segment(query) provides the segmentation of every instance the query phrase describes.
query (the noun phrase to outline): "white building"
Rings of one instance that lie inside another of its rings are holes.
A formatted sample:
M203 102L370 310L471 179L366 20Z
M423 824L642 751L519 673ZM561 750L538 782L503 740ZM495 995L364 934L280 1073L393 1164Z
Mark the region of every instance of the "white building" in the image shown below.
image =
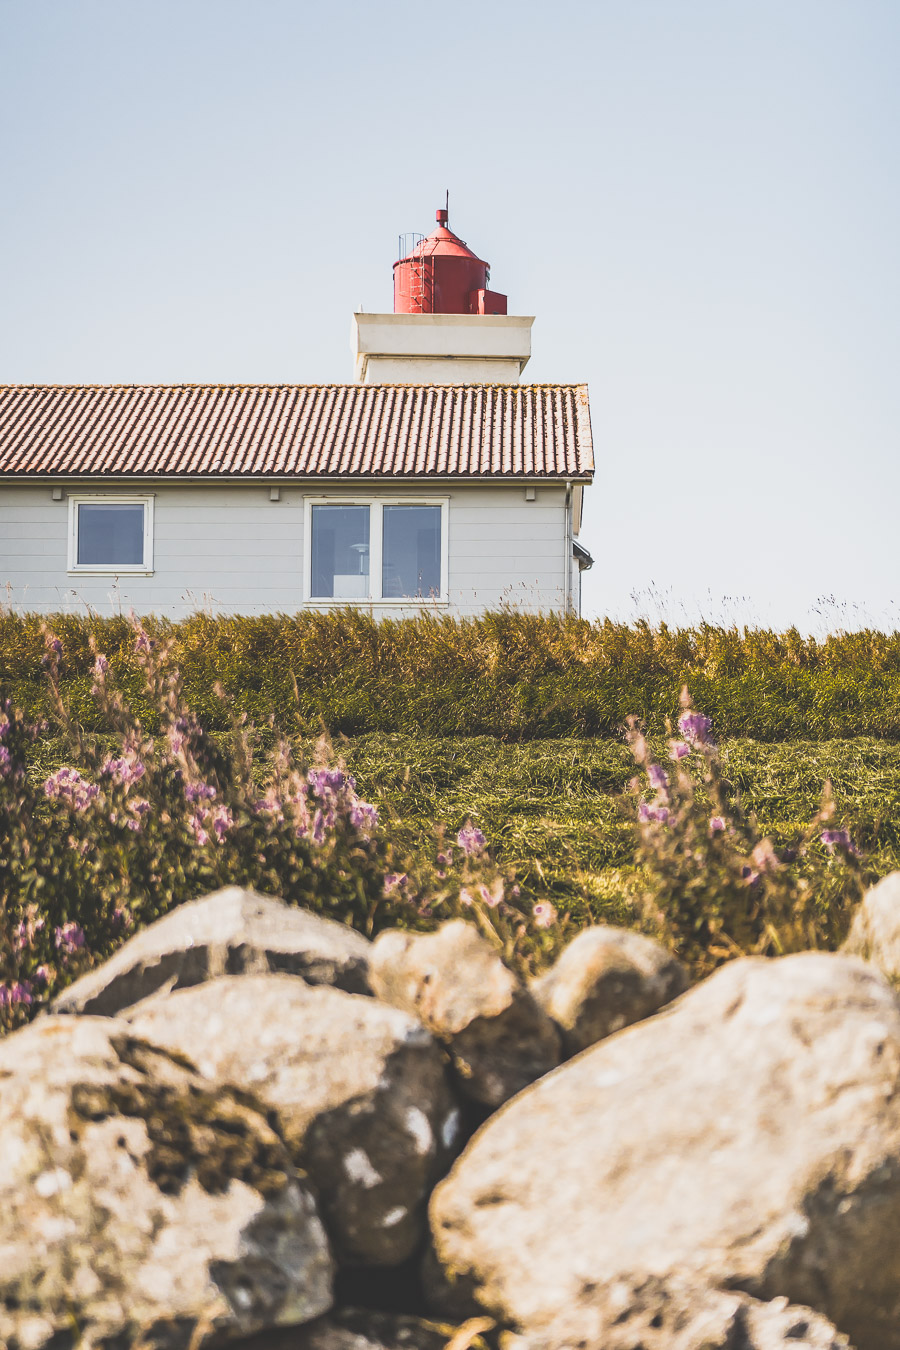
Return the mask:
M434 611L468 616L506 603L527 611L579 611L581 570L591 559L578 542L583 492L594 472L587 387L517 384L530 353L531 319L483 311L506 301L481 285L451 303L481 305L482 312L363 314L353 316L355 384L319 386L0 386L0 585L16 608L46 612L90 607L103 614L121 610L181 617L200 607L220 613L294 612L302 608L359 605L382 616ZM417 247L453 240L451 259L476 258L446 229ZM398 265L416 276L416 251ZM426 254L440 282L439 250Z

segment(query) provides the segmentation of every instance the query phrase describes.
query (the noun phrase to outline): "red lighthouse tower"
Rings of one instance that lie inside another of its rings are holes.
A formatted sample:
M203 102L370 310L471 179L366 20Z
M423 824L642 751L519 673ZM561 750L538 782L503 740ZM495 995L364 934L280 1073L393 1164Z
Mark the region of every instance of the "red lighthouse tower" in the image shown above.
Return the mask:
M507 315L507 296L489 289L490 266L468 248L465 242L448 228L448 208L436 211L437 229L426 238L418 238L409 251L394 264L394 313L402 314ZM401 254L405 248L401 238Z

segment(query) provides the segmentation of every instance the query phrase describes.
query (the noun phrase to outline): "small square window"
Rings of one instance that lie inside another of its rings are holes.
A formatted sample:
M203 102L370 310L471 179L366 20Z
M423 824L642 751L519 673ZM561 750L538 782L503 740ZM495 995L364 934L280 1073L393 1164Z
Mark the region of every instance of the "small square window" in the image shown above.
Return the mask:
M152 498L75 498L70 498L70 545L69 568L73 571L122 572L152 570Z

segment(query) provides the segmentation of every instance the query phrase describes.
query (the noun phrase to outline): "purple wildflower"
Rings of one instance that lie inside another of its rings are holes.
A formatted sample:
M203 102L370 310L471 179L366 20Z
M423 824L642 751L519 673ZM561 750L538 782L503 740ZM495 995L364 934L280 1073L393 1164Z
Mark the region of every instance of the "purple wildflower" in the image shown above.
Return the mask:
M211 820L212 828L218 842L221 842L228 830L231 829L234 823L232 815L228 808L223 805L218 805L212 813Z
M643 823L647 823L654 822L662 824L667 824L669 817L669 810L666 806L641 802L638 808L638 819Z
M679 729L687 742L692 746L704 746L712 743L709 734L712 725L711 719L701 713L695 712L689 712L681 715L678 722Z
M408 878L406 873L390 873L385 875L384 880L384 891L386 895L403 888L407 885Z
M658 791L664 791L668 786L668 777L664 770L658 764L652 763L647 767L647 775L651 786Z
M202 846L206 844L209 839L209 835L204 827L205 822L203 816L198 812L196 812L188 818L188 828L198 844Z
M142 654L149 654L152 648L152 643L150 638L146 631L142 628L138 628L134 648L135 653Z
M490 908L495 908L503 900L504 894L504 887L502 879L498 877L490 888L481 882L478 887L478 893L483 902Z
M376 807L364 801L357 801L352 806L350 812L350 821L354 828L361 831L369 831L374 830L378 822L378 812Z
M109 662L105 655L98 654L94 662L93 673L96 678L101 678L106 675L109 669Z
M468 857L481 853L484 848L486 840L482 831L475 826L468 824L457 833L457 842L459 846Z
M821 831L820 837L828 852L833 855L836 847L841 848L853 856L858 856L858 850L852 840L847 829Z
M557 912L554 906L549 902L537 902L533 907L533 919L536 927L542 929L546 929L552 926L555 922L557 918Z
M686 741L676 741L674 740L669 742L669 750L670 758L676 762L688 756L691 752L691 747Z
M49 983L51 979L51 972L49 967L42 964L37 967L33 973L34 981L41 985L46 987Z
M6 776L9 771L11 763L11 756L7 747L0 743L0 776Z
M325 841L326 830L325 817L320 809L317 809L314 816L311 834L314 843L321 846Z
M104 763L101 769L101 775L110 777L115 781L126 787L143 777L146 771L143 763L132 754L121 758L109 757Z
M710 833L713 834L724 831L726 828L726 824L723 818L719 816L713 816L710 818L709 825Z
M77 770L64 766L44 781L44 792L47 797L61 800L77 811L84 810L99 793L98 787L85 781Z
M199 801L213 800L216 796L216 789L210 785L200 781L186 783L184 789L185 798L188 802L195 803Z
M10 986L4 984L0 986L0 1006L29 1005L33 1003L32 986L28 980L14 983Z
M54 939L56 948L67 953L71 953L83 947L85 942L84 930L75 922L68 922L55 929L55 935Z
M309 785L317 796L323 796L330 791L337 791L346 785L352 788L356 786L353 779L347 776L340 770L335 769L322 768L310 770L307 775Z

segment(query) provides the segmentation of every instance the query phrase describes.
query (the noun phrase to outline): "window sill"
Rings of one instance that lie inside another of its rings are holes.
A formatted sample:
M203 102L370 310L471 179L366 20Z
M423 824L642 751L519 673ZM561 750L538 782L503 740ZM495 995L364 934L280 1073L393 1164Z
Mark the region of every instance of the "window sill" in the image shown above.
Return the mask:
M103 566L101 567L83 567L67 570L67 576L111 576L115 577L127 575L154 576L154 569L124 566L117 567L111 566Z
M302 603L319 607L338 608L362 606L369 607L403 607L416 606L436 608L444 608L450 605L449 598L422 598L418 597L382 599L374 598L323 598L307 597Z

